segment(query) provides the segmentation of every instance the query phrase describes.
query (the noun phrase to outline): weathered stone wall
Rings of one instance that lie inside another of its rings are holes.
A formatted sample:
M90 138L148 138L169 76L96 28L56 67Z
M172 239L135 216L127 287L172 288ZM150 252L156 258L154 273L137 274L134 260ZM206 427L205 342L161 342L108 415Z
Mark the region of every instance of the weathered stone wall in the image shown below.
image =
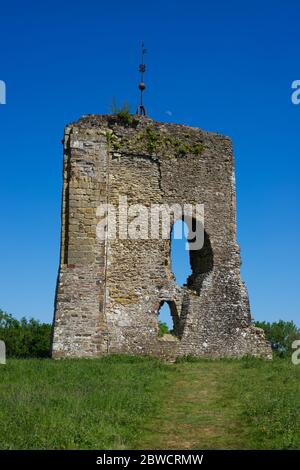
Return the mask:
M271 357L271 350L264 338L262 331L250 325L251 317L246 289L240 278L240 252L236 241L235 200L235 179L231 140L226 137L185 126L159 123L143 117L123 121L115 116L87 116L66 128L64 143L64 182L62 212L61 258L57 289L54 323L53 357L78 356L95 356L108 353L152 354L170 358L182 355L209 356L239 356L250 354ZM170 238L139 240L117 238L100 240L96 235L96 227L99 220L96 210L100 203L119 204L119 196L127 196L127 206L138 203L148 207L152 204L205 204L205 242L202 250L190 251L192 274L184 287L177 286L171 268L170 249ZM170 305L177 337L158 338L158 311L164 300Z

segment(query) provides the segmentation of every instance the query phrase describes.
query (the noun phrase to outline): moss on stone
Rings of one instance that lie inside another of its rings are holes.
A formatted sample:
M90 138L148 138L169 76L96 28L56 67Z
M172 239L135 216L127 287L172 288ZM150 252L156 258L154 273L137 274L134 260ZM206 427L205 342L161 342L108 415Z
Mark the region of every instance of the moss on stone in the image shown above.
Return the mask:
M146 129L141 132L138 137L139 142L143 143L146 150L151 153L158 153L160 150L163 155L169 151L174 151L178 155L184 156L188 154L194 154L199 155L203 152L204 148L203 143L191 143L185 140L182 140L170 135L163 135L163 133L157 130L152 126L147 126ZM190 138L189 134L185 134L187 138Z

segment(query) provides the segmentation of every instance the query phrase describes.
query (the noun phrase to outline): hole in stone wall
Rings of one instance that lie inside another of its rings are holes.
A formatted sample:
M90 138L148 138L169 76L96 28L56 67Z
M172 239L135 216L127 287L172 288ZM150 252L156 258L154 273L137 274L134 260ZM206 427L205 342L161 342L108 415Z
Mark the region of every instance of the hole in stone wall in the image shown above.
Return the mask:
M175 277L176 282L179 286L183 286L186 282L187 278L192 274L189 251L186 248L188 232L188 227L186 223L181 220L177 220L174 224L172 228L171 235L171 261L172 271Z
M174 301L162 301L159 308L158 313L158 337L162 337L166 334L170 334L176 337L178 328L178 316L176 306Z
M172 271L175 277L176 283L180 286L186 285L188 287L194 290L199 294L202 286L203 281L207 274L213 270L213 252L208 234L204 230L204 239L202 248L197 250L193 249L187 250L186 246L195 240L192 240L188 243L188 225L181 220L175 222L172 228L171 237L171 261ZM195 231L195 218L192 221L192 230Z

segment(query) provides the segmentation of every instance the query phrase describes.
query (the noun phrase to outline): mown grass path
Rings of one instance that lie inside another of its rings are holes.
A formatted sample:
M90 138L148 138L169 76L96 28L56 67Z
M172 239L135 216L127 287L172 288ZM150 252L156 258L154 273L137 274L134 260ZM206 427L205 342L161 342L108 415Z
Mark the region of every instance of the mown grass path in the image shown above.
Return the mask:
M236 402L229 397L225 400L227 389L227 381L225 375L230 374L232 379L236 372L234 367L219 361L214 363L205 361L198 363L186 363L175 365L176 371L172 380L161 398L163 404L159 414L149 422L141 441L137 447L143 444L145 448L168 449L202 449L225 448L239 448L244 444L238 423L239 419L239 409Z
M162 449L300 449L300 369L285 360L268 361L250 358L239 360L206 360L176 364L173 379L163 392L160 399L163 405L159 413L147 423L140 441L136 443L136 448L140 447Z

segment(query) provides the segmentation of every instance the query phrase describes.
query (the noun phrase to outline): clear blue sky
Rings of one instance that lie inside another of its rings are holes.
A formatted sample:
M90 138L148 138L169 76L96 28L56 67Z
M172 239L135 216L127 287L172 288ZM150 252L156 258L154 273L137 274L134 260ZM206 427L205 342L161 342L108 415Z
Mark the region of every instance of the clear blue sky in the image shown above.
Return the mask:
M299 233L300 107L291 103L291 81L299 79L300 1L190 1L119 1L18 1L2 2L0 35L1 53L0 80L5 80L7 87L7 104L0 106L1 203L0 307L18 317L27 315L51 322L59 252L62 157L61 141L64 125L87 113L107 113L113 96L120 103L126 100L136 107L140 40L144 39L147 49L146 102L150 116L158 120L182 123L230 135L234 141L237 181L237 208L238 236L243 262L242 275L248 286L253 316L261 320L292 319L299 324ZM178 250L174 265L177 271L182 253Z

